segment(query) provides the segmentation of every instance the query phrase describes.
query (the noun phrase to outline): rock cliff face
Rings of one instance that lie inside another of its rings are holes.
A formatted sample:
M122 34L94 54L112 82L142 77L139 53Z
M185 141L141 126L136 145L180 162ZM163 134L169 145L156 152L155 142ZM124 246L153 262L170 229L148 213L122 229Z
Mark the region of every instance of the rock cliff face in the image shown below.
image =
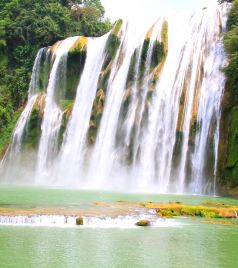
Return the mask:
M238 65L237 51L238 47L237 43L238 33L237 29L238 17L238 0L228 2L233 2L229 9L226 33L224 37L224 44L228 59L227 65L224 71L226 75L226 84L221 110L221 119L220 138L219 151L218 174L218 182L221 193L238 197L238 96L237 92L238 88L237 63Z
M225 6L214 9L204 9L191 17L182 18L189 22L178 28L177 18L159 19L152 25L144 24L139 25L129 22L117 21L110 33L98 38L72 37L58 42L51 47L44 48L38 53L33 70L28 102L16 126L12 141L2 163L4 168L11 171L7 179L12 177L12 164L26 170L31 169L29 173L41 184L53 179L52 183L69 183L83 187L86 182L89 187L113 188L115 183L125 190L130 183L134 190L143 190L163 192L214 194L218 184L221 190L227 187L235 187L237 156L234 149L236 126L238 122L238 109L231 102L230 92L226 90L222 106L222 117L220 121L220 110L225 78L221 70L223 66L225 55L221 42L221 36L224 29ZM31 155L31 166L27 166L26 155ZM218 153L219 129L220 131L219 161L217 161ZM219 172L219 181L216 180L217 163ZM221 132L224 126L227 132ZM227 155L226 160L221 154Z
M222 106L221 126L220 131L219 157L218 168L218 180L220 193L233 196L238 197L238 96L227 87L226 87L223 99Z

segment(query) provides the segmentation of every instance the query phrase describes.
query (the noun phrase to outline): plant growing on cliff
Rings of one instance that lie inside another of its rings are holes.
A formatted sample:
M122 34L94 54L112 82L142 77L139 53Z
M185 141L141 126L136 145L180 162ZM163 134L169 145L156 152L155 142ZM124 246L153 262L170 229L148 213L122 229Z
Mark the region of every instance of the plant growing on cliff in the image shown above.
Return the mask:
M227 84L231 91L232 90L237 96L238 92L238 77L237 73L238 67L238 1L236 0L235 0L232 5L231 9L229 13L227 24L227 28L228 32L225 34L224 43L226 51L229 57L229 63L225 70L226 75L227 79Z
M104 19L104 8L99 0L49 0L45 1L39 0L5 0L0 2L0 71L1 75L0 80L0 136L11 135L14 125L10 124L10 121L24 104L27 96L28 85L30 80L32 66L38 49L42 47L51 45L58 40L74 35L99 36L107 32L111 27L111 23ZM75 15L75 8L78 10L84 10L84 12L78 19ZM11 131L8 130L11 126Z
M228 63L225 69L224 69L226 77L226 88L223 100L222 118L221 123L222 125L227 127L227 132L224 127L222 130L221 137L223 137L220 146L222 153L220 153L220 165L221 183L225 185L231 186L232 188L238 186L238 145L237 141L238 125L237 126L238 118L238 51L238 0L225 2L233 2L230 10L228 15L227 26L227 31L224 37L224 45L226 53L228 57ZM220 1L221 3L226 1Z

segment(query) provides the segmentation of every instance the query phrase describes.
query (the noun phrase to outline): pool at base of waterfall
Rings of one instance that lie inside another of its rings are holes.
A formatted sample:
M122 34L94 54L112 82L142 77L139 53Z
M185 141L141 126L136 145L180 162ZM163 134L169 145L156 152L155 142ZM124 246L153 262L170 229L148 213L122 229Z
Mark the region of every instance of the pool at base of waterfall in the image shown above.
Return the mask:
M151 210L138 209L135 205L145 202L156 202L167 203L174 202L195 205L206 203L224 203L228 205L238 205L238 200L228 198L201 196L142 194L120 193L58 189L11 187L0 187L0 211L10 211L10 215L0 215L0 259L1 267L90 267L101 268L126 267L130 268L159 267L201 267L210 268L237 267L238 259L238 220L213 220L197 218L160 218ZM84 226L76 226L75 221L75 216L62 215L76 211L81 211L84 221ZM151 225L147 227L137 227L135 222L146 219L150 221ZM37 215L23 215L26 211L37 212ZM52 212L55 211L55 215L43 215ZM16 215L16 211L21 211L22 215ZM103 205L107 208L102 209Z

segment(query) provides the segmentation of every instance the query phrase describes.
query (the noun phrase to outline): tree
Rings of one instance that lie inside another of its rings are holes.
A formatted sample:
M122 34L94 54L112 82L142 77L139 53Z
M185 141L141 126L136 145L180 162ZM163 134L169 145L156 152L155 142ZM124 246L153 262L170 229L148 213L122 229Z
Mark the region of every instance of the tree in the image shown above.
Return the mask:
M112 27L111 23L103 18L104 14L104 8L99 0L44 0L1 0L0 3L0 99L0 136L3 129L8 129L9 120L24 105L27 95L29 80L30 82L31 71L35 56L39 48L51 45L57 41L73 35L100 36L109 31ZM84 8L82 16L77 17L73 7Z

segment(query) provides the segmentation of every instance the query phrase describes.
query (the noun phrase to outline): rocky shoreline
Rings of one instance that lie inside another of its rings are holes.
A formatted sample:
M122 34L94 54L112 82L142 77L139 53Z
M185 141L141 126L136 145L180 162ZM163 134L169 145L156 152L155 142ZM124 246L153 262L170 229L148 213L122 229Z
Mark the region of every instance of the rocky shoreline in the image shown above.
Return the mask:
M207 202L200 205L187 205L180 202L166 203L155 203L151 202L145 203L140 203L124 201L119 201L117 202L95 202L89 206L81 207L77 206L61 207L16 207L8 206L0 207L0 217L11 217L9 218L18 217L43 217L47 216L52 217L56 216L65 218L72 217L74 225L84 225L84 218L93 218L93 217L114 219L118 217L125 217L144 215L144 218L139 218L134 224L138 226L150 226L150 217L146 215L153 215L153 219L162 219L183 217L204 219L209 223L222 223L215 220L225 220L224 224L228 224L228 220L233 219L234 223L238 224L237 220L238 218L238 206L233 206L222 203Z

